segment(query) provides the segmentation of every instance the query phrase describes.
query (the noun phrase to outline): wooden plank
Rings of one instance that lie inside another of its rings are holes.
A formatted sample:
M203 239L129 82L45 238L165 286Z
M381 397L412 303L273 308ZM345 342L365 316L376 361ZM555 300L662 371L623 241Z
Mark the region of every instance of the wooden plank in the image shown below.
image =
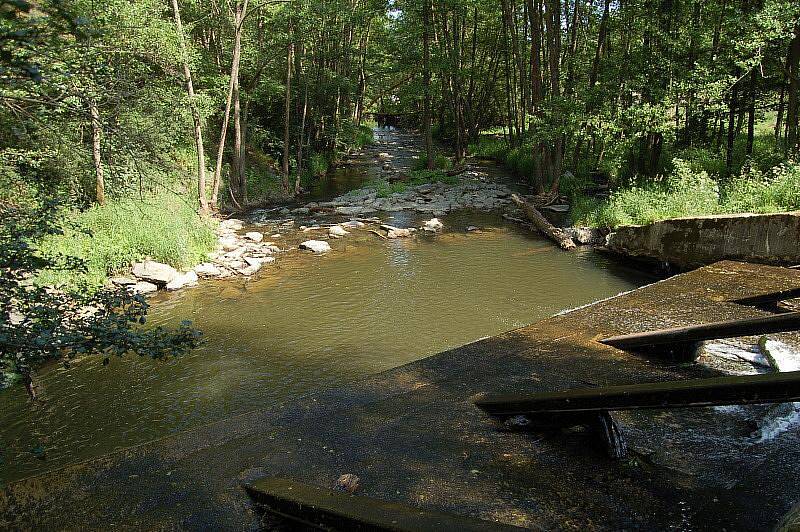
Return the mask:
M618 336L602 339L600 343L627 350L635 350L647 347L674 344L687 344L707 340L776 333L800 330L800 312L793 312L784 314L757 318L719 322L657 330Z
M439 531L446 530L471 531L519 531L518 527L451 514L436 512L392 502L335 491L310 485L286 478L268 477L259 480L245 487L249 494L258 502L267 506L270 511L285 518L317 528L331 530Z
M772 303L776 303L788 299L800 298L800 287L763 294L731 300L730 302L742 305L757 306Z
M485 395L475 400L475 405L492 415L504 417L532 414L551 424L557 424L561 416L572 417L578 425L592 413L608 411L646 409L660 409L730 405L778 403L800 401L800 371L770 374L724 377L570 390L557 392Z

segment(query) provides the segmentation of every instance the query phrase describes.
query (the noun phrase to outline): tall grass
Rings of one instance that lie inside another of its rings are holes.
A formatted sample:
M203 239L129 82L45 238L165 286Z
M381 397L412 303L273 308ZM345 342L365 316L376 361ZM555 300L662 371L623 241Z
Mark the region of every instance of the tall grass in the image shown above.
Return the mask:
M202 261L215 244L216 239L211 222L202 220L190 205L176 196L166 195L143 201L129 199L112 202L104 206L95 206L81 212L75 211L65 213L69 223L63 235L50 236L38 244L38 249L44 253L56 253L81 259L86 271L43 271L36 281L41 284L62 287L68 290L93 290L103 285L109 275L125 271L134 262L147 258L169 264L179 269L188 268Z
M677 159L673 161L674 171L668 177L639 186L628 187L613 191L609 199L604 201L576 196L572 206L572 220L574 224L602 227L615 227L621 225L639 225L661 220L680 217L749 212L759 213L782 212L800 209L800 163L781 164L766 172L753 169L721 185L705 171L696 171L688 161Z

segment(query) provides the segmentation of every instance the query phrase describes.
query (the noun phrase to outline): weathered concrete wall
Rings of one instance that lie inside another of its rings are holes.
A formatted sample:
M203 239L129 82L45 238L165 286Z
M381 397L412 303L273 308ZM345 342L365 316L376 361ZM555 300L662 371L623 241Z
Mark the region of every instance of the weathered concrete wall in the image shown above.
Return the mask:
M648 258L670 263L681 268L691 268L726 259L771 264L800 264L800 211L789 213L758 215L746 214L673 219L642 226L621 226L608 237L608 248L615 252L635 257Z

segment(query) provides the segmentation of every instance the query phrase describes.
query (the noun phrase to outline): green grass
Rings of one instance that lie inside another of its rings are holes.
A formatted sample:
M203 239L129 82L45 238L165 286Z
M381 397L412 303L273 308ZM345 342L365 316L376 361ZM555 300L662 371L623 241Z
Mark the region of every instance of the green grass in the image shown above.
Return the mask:
M383 179L378 178L367 183L363 188L368 188L374 190L378 197L384 198L396 193L402 193L406 191L411 187L432 183L443 183L449 185L456 185L460 182L458 176L449 176L444 172L440 170L413 170L407 180L403 181L389 182Z
M93 207L81 212L75 211L66 213L69 226L63 235L50 236L37 245L43 253L57 253L82 259L86 267L84 272L47 270L41 273L36 281L41 284L62 287L68 290L93 290L103 285L109 275L125 271L132 263L149 257L153 260L169 264L179 269L188 268L204 260L207 254L215 245L216 239L211 222L202 220L191 207L181 198L166 195L144 201L123 200Z
M800 209L800 164L796 163L779 165L766 172L754 169L721 185L704 170L696 171L688 161L677 159L673 161L674 170L668 177L640 186L624 187L613 192L608 200L604 201L578 196L574 197L571 211L573 224L612 228L621 225L640 225L671 218L747 212L764 213L793 211Z

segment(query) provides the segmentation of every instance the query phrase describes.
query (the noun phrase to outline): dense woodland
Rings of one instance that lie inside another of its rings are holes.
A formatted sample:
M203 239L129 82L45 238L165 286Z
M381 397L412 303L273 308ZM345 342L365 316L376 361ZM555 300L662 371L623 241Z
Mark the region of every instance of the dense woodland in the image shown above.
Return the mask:
M208 213L240 209L301 194L345 153L370 141L373 113L399 113L405 126L421 130L427 149L422 164L435 173L444 152L456 166L469 155L498 159L530 184L532 193L562 194L572 199L574 222L610 225L677 214L743 210L769 211L800 208L800 170L796 162L800 100L800 3L788 0L111 0L3 0L0 7L0 209L3 214L4 332L12 322L11 298L40 302L18 283L34 277L53 285L80 269L64 257L77 257L83 261L80 280L99 286L107 275L148 254L177 266L190 265L214 243ZM43 357L49 349L34 330L33 336L4 336L4 354L36 337ZM587 190L610 189L608 199L589 198ZM134 303L131 322L143 313Z

